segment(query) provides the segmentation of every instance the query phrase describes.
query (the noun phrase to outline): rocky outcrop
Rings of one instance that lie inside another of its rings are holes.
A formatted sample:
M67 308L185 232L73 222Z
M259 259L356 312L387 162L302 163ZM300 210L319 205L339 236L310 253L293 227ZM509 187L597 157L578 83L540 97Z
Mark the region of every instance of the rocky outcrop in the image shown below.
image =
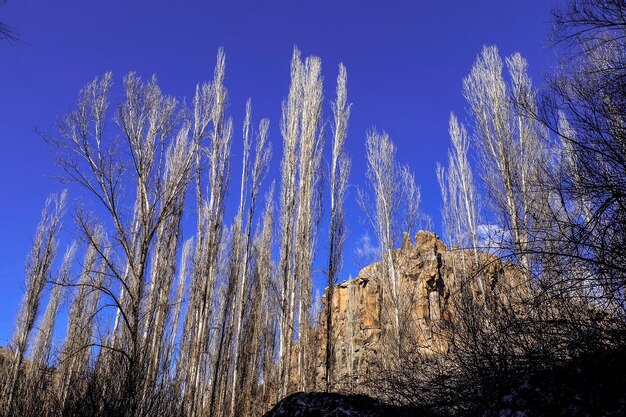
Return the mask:
M443 325L454 317L454 301L462 288L469 290L474 298L484 296L479 289L484 287L489 296L507 297L521 290L521 278L518 270L490 255L458 250L449 250L434 233L421 231L416 235L414 244L408 235L404 236L402 246L393 253L395 267L399 282L398 289L402 329L404 341L425 354L444 353L448 350L448 342ZM335 358L334 375L337 389L353 388L365 381L375 365L385 358L387 346L383 346L384 332L390 332L391 321L382 301L386 290L382 282L382 265L379 261L362 269L356 278L339 284L334 288L332 300L334 354ZM316 376L319 387L323 387L326 330L323 318L317 330ZM480 274L459 274L461 268L480 264ZM478 279L483 280L482 286L478 284ZM323 304L322 315L326 311ZM324 305L327 297L323 296Z

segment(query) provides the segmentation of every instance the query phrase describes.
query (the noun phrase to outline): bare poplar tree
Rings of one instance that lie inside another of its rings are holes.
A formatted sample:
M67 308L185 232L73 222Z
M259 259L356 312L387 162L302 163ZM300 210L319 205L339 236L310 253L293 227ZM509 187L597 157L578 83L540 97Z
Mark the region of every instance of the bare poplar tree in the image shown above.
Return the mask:
M303 93L303 72L299 50L294 49L291 65L291 83L287 99L283 104L281 127L281 132L283 139L283 155L281 163L280 230L281 240L279 258L279 273L281 277L281 317L279 347L280 379L280 396L285 396L289 388L290 381L292 344L293 333L295 280L293 266L295 225L297 196L296 191L296 185L298 157L298 139L300 131L300 111Z
M299 349L297 373L299 390L308 390L311 384L312 370L312 361L308 353L311 327L312 280L311 273L316 237L314 224L318 218L319 198L315 193L320 179L320 167L323 144L322 140L321 121L323 96L322 91L321 60L317 57L307 57L303 64L303 92L301 114L301 127L299 164L298 173L299 178L298 191L295 244L294 251L294 266L296 283L299 287L298 296L297 316L298 340Z
M207 135L209 141L208 148L202 150L208 154L208 171L209 196L208 201L203 197L201 176L204 163L198 159L196 163L196 176L198 207L198 231L196 241L196 253L194 261L194 275L190 305L187 311L188 320L186 319L184 348L190 351L182 353L186 358L185 394L183 402L189 415L196 416L204 402L204 396L208 390L206 385L211 379L213 361L207 356L209 343L211 339L211 322L213 318L215 287L217 282L218 254L222 237L224 206L230 170L230 154L232 139L232 120L225 117L227 93L223 85L225 66L225 55L221 49L218 54L214 77L212 84L203 86L196 91L194 118L194 139L198 148ZM210 398L214 398L216 386L212 380ZM211 124L211 130L207 133L207 125Z
M475 122L475 130L476 142L483 169L483 179L488 188L492 203L506 231L510 232L514 248L513 253L518 256L522 267L530 274L532 270L529 245L533 240L529 233L533 230L531 212L541 212L542 197L541 178L542 170L539 165L546 154L542 131L537 122L530 118L519 108L523 105L526 109L534 107L534 93L527 74L527 63L518 53L507 59L511 82L510 88L507 84L502 73L503 64L496 47L485 47L463 83L463 91Z
M166 375L170 375L174 367L174 356L180 339L183 339L179 335L180 319L182 315L185 294L187 289L187 280L193 273L193 265L192 261L193 251L193 238L189 238L184 243L181 256L180 265L178 272L179 276L173 303L174 310L171 321L169 340L166 348L164 368ZM174 392L179 393L179 388L177 385Z
M77 210L77 224L88 245L104 263L108 280L88 283L107 299L103 309L116 308L116 319L106 341L99 343L98 371L109 377L103 386L120 397L105 406L118 407L128 415L147 412L152 406L152 395L163 358L162 344L170 310L169 298L173 281L175 258L179 245L179 231L183 203L196 155L198 142L189 139L190 124L183 116L176 100L163 94L154 78L146 82L132 73L124 78L125 97L117 107L114 125L109 122L110 93L112 84L111 73L95 80L81 91L77 109L59 121L59 138L47 138L59 151L59 161L68 178L84 188L103 209L104 221L100 220L82 207ZM105 224L112 240L102 238L100 231Z
M151 267L150 282L145 299L143 318L142 354L146 373L144 381L143 396L142 404L149 404L149 398L154 395L154 388L160 386L165 381L158 381L158 375L166 375L161 371L166 352L166 328L171 312L171 304L170 300L175 276L176 257L179 247L180 222L182 217L186 186L191 170L191 160L189 156L192 147L188 139L188 129L185 127L179 131L175 140L166 151L166 163L162 181L163 195L164 200L172 203L164 209L170 211L164 214L164 218L156 231ZM174 183L183 180L181 184Z
M275 266L272 260L272 252L275 221L274 220L275 209L274 196L274 183L272 183L268 192L265 197L266 201L263 216L262 229L255 239L254 247L255 259L255 268L260 290L259 299L261 311L260 319L263 329L262 336L262 348L259 353L260 357L259 372L255 375L262 387L259 393L264 408L277 401L279 377L275 360L276 356L276 336L281 316L279 293L276 279L279 277L275 273Z
M250 284L247 290L246 299L247 313L244 320L243 332L241 336L242 363L238 364L241 369L241 381L238 388L239 393L234 415L252 415L264 412L269 404L259 383L272 383L276 329L275 321L278 312L275 308L276 297L270 298L272 282L272 271L271 248L273 221L272 217L273 213L273 184L268 192L264 212L253 242L251 262Z
M441 165L437 164L437 175L442 194L443 206L442 211L446 233L449 243L455 248L459 249L461 264L457 270L457 256L453 260L453 269L462 277L471 277L475 275L479 293L484 301L485 293L485 288L483 276L478 273L478 211L477 194L474 183L472 170L468 160L469 136L465 127L459 123L455 115L451 114L450 119L449 130L452 146L448 153L448 165L447 172ZM470 260L466 259L465 249L469 249L474 253ZM471 265L466 261L472 261Z
M401 355L402 339L401 320L406 304L399 288L399 277L396 270L394 255L394 247L401 233L399 227L414 223L410 216L415 216L418 210L419 197L413 176L406 167L399 166L395 160L396 148L386 132L381 133L374 130L367 133L366 144L367 170L366 175L374 200L371 204L364 190L359 190L359 203L378 240L380 257L382 298L381 311L384 315L383 319L385 328L389 329L385 335L386 341L393 346L393 352ZM407 195L413 200L407 200Z
M345 235L345 230L343 206L350 170L350 159L345 155L344 146L346 137L351 106L347 101L347 73L345 67L340 63L337 81L336 101L333 103L334 127L330 174L330 207L329 248L328 269L327 274L326 329L325 390L330 391L333 381L333 362L334 356L332 334L332 307L333 291L341 268Z
M282 317L280 329L279 352L281 372L281 394L285 395L290 387L294 330L298 330L298 353L295 365L295 381L298 387L310 386L312 360L303 346L307 346L310 335L311 271L316 236L314 225L319 219L319 199L317 194L320 181L319 171L322 151L322 130L321 126L322 94L321 61L316 57L308 57L302 62L299 51L294 49L291 67L291 83L288 97L283 106L281 129L283 140L283 158L281 164L281 230L280 261Z
M60 306L66 296L67 291L71 278L72 266L77 246L73 243L66 251L62 264L55 278L52 282L53 285L47 307L39 325L37 336L33 345L31 357L32 362L40 369L46 368L49 364L50 356L52 345L52 339L54 327Z
M375 211L369 216L369 220L375 232L379 245L379 249L383 264L382 279L383 297L383 310L389 309L393 311L392 316L394 332L398 332L400 323L397 287L397 279L392 251L394 246L394 228L393 219L397 212L399 202L398 175L395 160L396 147L385 132L381 134L375 131L369 131L366 140L366 155L368 163L367 178L371 185L374 196ZM361 196L362 207L365 211L367 204Z
M447 176L443 167L438 168L438 177L444 196L443 201L455 204L445 208L444 218L446 219L447 236L451 244L459 248L470 248L474 250L478 249L477 214L477 201L472 170L468 160L469 140L468 132L463 125L459 124L455 115L451 113L449 130L452 146L448 153L448 165Z
M243 238L239 252L242 256L240 260L238 290L235 302L235 323L234 332L235 340L234 344L235 350L233 377L233 381L231 389L230 410L230 415L234 415L235 411L236 393L238 386L238 377L241 373L239 370L248 359L243 354L245 346L243 346L241 337L246 301L244 297L247 286L246 280L249 273L249 265L252 243L252 222L256 207L261 183L266 173L271 156L271 145L268 140L269 119L264 119L260 122L259 130L256 140L255 157L252 169L250 188L250 199L243 232ZM248 180L248 154L250 146L249 132L250 114L250 100L247 105L246 120L244 127L244 156L241 187L240 205L236 222L241 223L245 206L246 192ZM246 374L245 378L250 378Z
M400 174L400 183L402 187L403 197L404 212L402 216L402 223L403 231L411 236L416 233L418 227L429 221L427 216L422 216L419 207L421 199L421 191L415 180L415 176L408 166L404 165L401 169Z
M26 265L26 287L24 296L20 305L16 327L12 337L11 344L13 355L10 372L4 388L3 399L3 412L6 416L11 414L15 394L30 336L34 326L42 294L46 283L50 278L51 268L56 256L58 243L57 238L65 210L66 198L66 191L58 195L52 196L47 199Z
M102 228L96 228L91 235L94 239L94 244L89 243L87 248L78 282L72 284L75 289L70 307L68 326L64 343L61 349L59 370L60 389L59 396L61 409L64 409L68 401L72 401L71 395L81 396L84 387L80 382L89 364L92 347L98 345L93 336L93 330L98 309L99 298L107 266L103 259L99 259L98 248L105 246Z

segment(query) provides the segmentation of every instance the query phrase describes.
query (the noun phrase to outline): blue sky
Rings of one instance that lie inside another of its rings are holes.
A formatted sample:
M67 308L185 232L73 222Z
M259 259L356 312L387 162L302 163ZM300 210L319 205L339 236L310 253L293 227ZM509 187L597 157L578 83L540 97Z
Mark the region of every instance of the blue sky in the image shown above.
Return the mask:
M504 56L518 51L529 61L530 72L536 84L541 84L541 75L554 65L554 54L544 41L550 30L550 8L556 5L553 1L527 0L431 1L285 1L265 0L160 1L10 0L0 11L0 19L20 32L23 44L0 43L0 346L8 341L23 289L24 263L46 196L63 188L55 178L54 156L33 129L54 133L55 120L73 108L79 89L96 76L111 70L119 87L123 75L132 70L147 78L155 73L165 93L190 98L197 83L210 80L218 47L225 47L227 63L225 83L231 97L230 112L239 133L246 99L252 97L255 120L265 116L271 119L270 137L274 144L273 166L279 165L281 144L278 128L281 102L288 90L290 55L295 44L307 55L314 54L322 57L327 101L333 98L338 63L343 62L348 69L348 95L353 107L346 149L354 161L347 204L348 235L343 278L359 272L353 256L366 243L365 232L359 221L355 187L363 185L365 132L372 126L388 131L397 146L399 162L410 164L422 189L422 210L433 217L436 231L440 231L440 198L435 173L435 162L445 160L448 146L447 127L450 110L465 119L461 83L483 45L496 44ZM62 236L61 252L75 234L69 218ZM318 256L325 256L327 236L322 228ZM233 151L235 159L240 153L241 143L236 140ZM232 178L240 175L235 167Z

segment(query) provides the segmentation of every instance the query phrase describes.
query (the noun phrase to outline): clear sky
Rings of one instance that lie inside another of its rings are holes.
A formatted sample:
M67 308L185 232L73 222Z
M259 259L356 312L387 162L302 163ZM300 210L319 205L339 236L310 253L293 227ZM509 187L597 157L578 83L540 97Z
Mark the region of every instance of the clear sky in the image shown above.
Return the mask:
M320 0L315 1L239 0L170 1L158 0L111 0L104 2L77 0L10 0L0 11L0 19L20 32L23 44L0 43L0 346L7 343L24 286L24 263L46 196L63 188L55 178L54 156L33 129L53 132L55 120L73 108L79 89L96 76L111 70L119 87L123 75L132 70L145 77L156 74L165 93L190 98L197 83L210 80L218 47L225 47L227 64L225 84L229 91L236 132L240 132L245 100L251 96L255 119L270 117L272 125L270 133L274 146L273 166L280 164L281 140L278 129L281 102L289 88L289 61L295 44L307 55L314 54L322 57L327 101L333 98L338 63L343 62L348 69L348 95L353 107L346 149L354 161L347 204L349 233L342 279L359 272L354 260L355 249L362 245L365 231L358 221L361 215L354 201L356 194L354 187L363 185L365 132L372 126L386 130L397 145L399 160L411 166L422 189L422 210L433 217L436 231L440 231L440 198L435 173L435 162L445 160L448 146L447 126L450 110L465 119L461 83L483 45L496 44L504 56L518 51L529 61L530 73L537 85L556 60L545 41L550 29L550 8L556 6L555 0L476 0L472 1ZM61 245L61 252L75 232L68 217ZM323 228L317 256L325 256L327 236ZM234 158L242 152L238 135L233 148ZM233 179L240 174L234 168Z

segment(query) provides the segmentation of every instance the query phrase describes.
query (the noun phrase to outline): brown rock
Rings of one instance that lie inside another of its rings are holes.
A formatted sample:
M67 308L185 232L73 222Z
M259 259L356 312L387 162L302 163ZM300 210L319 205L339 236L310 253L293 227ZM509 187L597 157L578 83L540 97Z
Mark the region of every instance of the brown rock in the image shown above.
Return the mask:
M414 245L407 233L403 237L401 248L394 250L394 262L399 279L398 290L402 303L402 325L404 333L418 350L426 354L446 353L448 345L442 324L446 320L453 320L454 314L453 300L461 287L460 278L454 272L464 261L466 266L477 260L483 265L488 265L484 270L486 292L508 294L512 288L520 288L520 275L515 268L488 254L475 254L469 251L459 250L449 251L443 243L434 233L421 231L416 234ZM390 322L382 310L381 263L374 263L362 269L356 278L337 285L334 290L332 302L334 353L334 371L335 389L351 389L367 379L373 365L385 359L389 349L384 343L385 332L390 331ZM319 388L324 387L326 330L323 318L316 330L316 383ZM479 296L477 283L473 281L462 283L470 288L475 297ZM321 315L325 314L326 293L324 295Z

